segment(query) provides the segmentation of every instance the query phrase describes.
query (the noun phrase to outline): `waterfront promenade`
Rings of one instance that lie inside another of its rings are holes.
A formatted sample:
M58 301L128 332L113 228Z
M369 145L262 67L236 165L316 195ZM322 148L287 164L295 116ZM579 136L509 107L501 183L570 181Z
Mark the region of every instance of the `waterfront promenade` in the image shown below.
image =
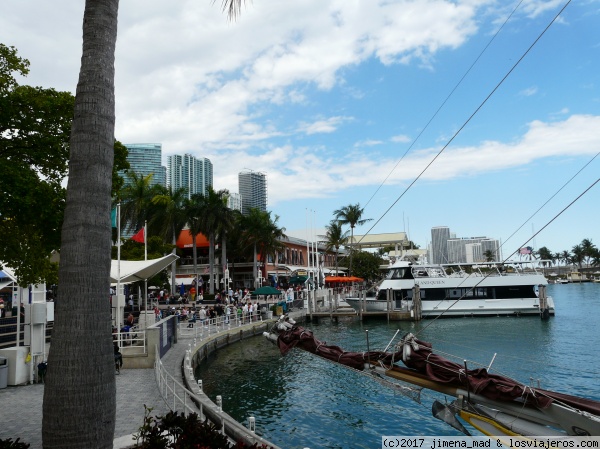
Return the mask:
M116 419L114 449L126 448L134 443L132 435L136 433L143 422L145 406L153 408L152 415L165 415L170 409L162 397L158 388L154 369L123 369L116 376ZM21 386L10 387L0 390L0 401L3 411L0 423L0 439L12 438L14 442L18 437L23 441L30 444L31 449L42 448L42 437L41 433L42 419L42 404L44 388L44 384L33 384ZM181 368L188 346L195 337L184 332L178 334L178 341L161 360L166 370L179 382L183 382ZM251 327L257 323L250 323L241 327Z

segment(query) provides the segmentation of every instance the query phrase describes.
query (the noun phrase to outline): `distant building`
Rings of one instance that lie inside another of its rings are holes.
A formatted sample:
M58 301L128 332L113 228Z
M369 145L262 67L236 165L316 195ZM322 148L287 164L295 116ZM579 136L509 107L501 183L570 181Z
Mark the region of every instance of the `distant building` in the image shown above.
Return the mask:
M180 188L186 188L188 198L197 193L206 195L208 187L213 185L213 166L210 160L206 158L197 158L189 154L182 155L172 155L167 157L168 179L168 185L173 190Z
M486 237L464 237L458 238L451 234L448 227L434 227L432 230L432 240L430 248L430 258L432 263L478 263L487 261L486 253L489 251L493 261L501 261L502 257L500 249L500 241Z
M151 185L157 184L166 187L166 167L161 165L162 155L162 144L156 143L142 143L138 144L124 144L128 151L127 161L130 163L130 171L143 176L152 175ZM123 171L118 173L124 178L126 186L129 182L128 178Z
M448 245L447 243L450 238L450 232L449 228L444 226L434 227L431 230L431 234L432 238L431 243L431 253L429 259L432 264L448 263Z
M267 211L267 181L266 174L260 172L248 171L246 172L240 172L238 176L239 184L239 194L241 195L242 209L242 214L247 215L252 207L263 211Z
M235 210L242 211L242 202L241 195L238 193L234 193L230 192L228 198L227 203L227 207L230 209Z

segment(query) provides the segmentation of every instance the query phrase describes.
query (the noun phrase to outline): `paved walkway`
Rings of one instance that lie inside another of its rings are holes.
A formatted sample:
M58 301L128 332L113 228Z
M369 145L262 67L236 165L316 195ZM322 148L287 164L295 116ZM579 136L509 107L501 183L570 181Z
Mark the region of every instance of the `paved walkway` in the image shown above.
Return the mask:
M153 415L164 415L170 410L161 395L157 387L154 369L122 369L116 377L116 397L117 401L114 449L124 448L133 444L132 435L137 432L143 422L144 414L144 405L153 408ZM33 384L24 386L8 387L0 390L0 439L12 438L13 442L18 437L23 441L30 444L31 449L42 448L42 405L44 388L44 384ZM193 338L179 335L178 343L162 358L163 364L174 377L181 381L181 365L188 345Z
M126 448L134 443L132 435L136 433L143 422L144 414L144 405L153 408L153 415L164 415L170 410L157 388L154 369L122 369L116 377L116 390L117 399L114 449ZM0 390L0 439L19 438L23 441L30 444L30 449L37 449L42 448L42 437L41 433L42 417L43 384L33 384L24 386L8 387ZM193 341L193 336L187 336L180 333L178 337L178 343L173 346L162 359L163 365L175 379L182 382L181 366L189 343Z

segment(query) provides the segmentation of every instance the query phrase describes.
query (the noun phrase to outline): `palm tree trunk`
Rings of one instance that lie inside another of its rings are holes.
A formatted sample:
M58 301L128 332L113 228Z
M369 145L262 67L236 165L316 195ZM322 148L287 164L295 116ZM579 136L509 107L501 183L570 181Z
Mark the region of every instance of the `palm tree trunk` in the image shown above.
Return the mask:
M215 238L214 233L210 233L209 238L209 280L210 286L209 291L210 295L215 293L214 278L215 280L214 273L214 261L215 257L214 253L215 247Z
M175 259L171 265L171 295L175 295L174 294L176 290L176 268L177 264ZM172 243L173 247L172 252L173 255L176 255L176 247L177 237L175 227L173 227L173 232Z
M350 259L348 276L352 276L352 265L353 247L354 243L353 232L354 227L352 225L351 227L351 236L350 255Z
M224 290L228 291L228 283L229 279L226 275L227 266L226 249L226 238L224 234L221 239L222 243L222 262L221 264L223 268Z
M118 0L86 0L83 24L83 49L71 136L68 187L62 232L61 257L59 272L60 298L57 302L52 341L48 359L49 369L44 390L42 430L44 448L112 448L115 424L116 398L110 305L107 300L111 262L111 225L110 221L112 170L114 155L114 58L117 34Z
M256 243L254 243L253 248L253 276L255 289L259 287L258 282L258 267L257 252L257 248Z

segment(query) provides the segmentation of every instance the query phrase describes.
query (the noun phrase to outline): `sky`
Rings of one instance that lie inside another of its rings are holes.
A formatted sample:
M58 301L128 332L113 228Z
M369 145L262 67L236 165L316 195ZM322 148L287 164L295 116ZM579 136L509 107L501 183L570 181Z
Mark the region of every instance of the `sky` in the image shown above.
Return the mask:
M165 165L167 155L187 153L212 160L215 188L238 192L237 174L248 169L265 173L268 180L268 208L290 235L316 236L332 220L334 211L350 204L360 204L369 222L355 229L355 234L405 232L421 248L428 247L433 226L448 226L457 237L484 236L501 240L504 257L521 246L546 247L555 252L569 250L585 238L600 246L600 173L600 4L600 0L522 0L359 0L246 1L237 20L229 20L217 0L120 0L116 61L116 138L123 143L161 143ZM1 0L0 5L0 41L31 61L30 74L21 83L75 92L81 56L81 34L84 0Z

